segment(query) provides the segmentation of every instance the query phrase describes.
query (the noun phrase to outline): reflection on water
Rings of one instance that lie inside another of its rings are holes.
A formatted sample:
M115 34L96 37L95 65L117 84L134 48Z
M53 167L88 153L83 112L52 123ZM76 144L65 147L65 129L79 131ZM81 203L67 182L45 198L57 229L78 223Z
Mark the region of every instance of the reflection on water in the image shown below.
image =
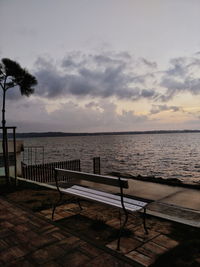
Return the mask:
M92 157L101 156L101 165L102 173L107 173L113 171L125 172L134 175L150 175L159 176L165 178L178 178L186 182L187 181L200 181L200 133L175 133L173 134L155 134L133 135L93 136L54 137L36 138L30 138L24 139L25 146L44 146L45 150L45 162L49 162L74 159L81 159L82 170L87 172L92 172Z

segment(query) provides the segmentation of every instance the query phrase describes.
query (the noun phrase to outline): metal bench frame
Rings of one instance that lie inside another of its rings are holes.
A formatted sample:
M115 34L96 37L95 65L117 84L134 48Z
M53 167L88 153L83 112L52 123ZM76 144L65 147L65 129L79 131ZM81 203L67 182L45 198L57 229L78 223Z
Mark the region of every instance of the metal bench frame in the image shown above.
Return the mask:
M120 226L119 235L117 243L117 250L120 250L120 244L121 236L126 225L127 224L129 212L135 212L143 210L143 225L146 235L148 232L146 225L146 207L148 204L147 202L139 201L132 198L124 197L123 189L128 187L128 180L124 178L121 178L119 174L118 177L98 175L94 174L87 173L68 170L64 169L60 169L56 168L55 171L55 179L56 187L59 193L59 198L57 202L53 205L52 214L52 220L53 220L55 212L57 205L61 202L63 194L69 194L76 197L80 210L83 210L80 203L79 198L83 198L89 200L112 206L117 207L123 210L125 217L123 224L121 224L121 216L120 219ZM74 185L75 180L82 180L99 183L100 184L109 185L117 187L120 189L119 196L115 194L108 193L104 191L90 188L80 185ZM65 177L65 181L70 185L68 188L59 187L59 177Z

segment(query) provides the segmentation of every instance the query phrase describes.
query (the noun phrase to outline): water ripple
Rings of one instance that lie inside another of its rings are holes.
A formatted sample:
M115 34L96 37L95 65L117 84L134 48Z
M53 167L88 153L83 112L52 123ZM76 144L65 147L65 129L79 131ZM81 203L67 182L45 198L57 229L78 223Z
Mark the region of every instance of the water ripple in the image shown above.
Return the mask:
M200 158L200 133L174 133L174 134L132 135L95 136L54 137L38 138L28 138L24 140L25 146L44 146L45 150L45 159L49 162L74 159L81 159L82 170L92 172L92 157L101 156L101 163L102 173L107 173L113 171L125 172L134 175L150 175L161 176L164 178L170 178L174 177L187 182L196 182L200 181L200 166L199 162Z

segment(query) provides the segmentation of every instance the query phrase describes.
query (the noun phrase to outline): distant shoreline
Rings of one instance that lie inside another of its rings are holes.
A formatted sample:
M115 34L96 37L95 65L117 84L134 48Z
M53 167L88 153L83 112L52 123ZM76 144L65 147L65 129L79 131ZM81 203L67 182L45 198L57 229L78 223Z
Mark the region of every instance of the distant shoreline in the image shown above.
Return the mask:
M152 131L135 131L115 132L104 132L84 133L75 133L55 132L38 132L20 133L16 133L16 137L19 138L46 137L58 137L77 136L95 136L114 135L133 135L152 134L166 134L185 133L200 133L200 130L154 130Z

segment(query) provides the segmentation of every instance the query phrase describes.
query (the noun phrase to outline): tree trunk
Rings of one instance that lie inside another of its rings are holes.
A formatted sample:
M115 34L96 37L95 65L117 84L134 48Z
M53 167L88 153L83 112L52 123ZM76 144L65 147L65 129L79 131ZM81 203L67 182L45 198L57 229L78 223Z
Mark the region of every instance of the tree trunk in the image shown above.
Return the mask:
M2 142L3 154L4 162L5 176L6 182L9 186L10 183L9 170L8 151L8 144L7 131L6 127L5 112L5 103L6 91L4 87L3 93L3 97L2 114L2 123L3 137Z

